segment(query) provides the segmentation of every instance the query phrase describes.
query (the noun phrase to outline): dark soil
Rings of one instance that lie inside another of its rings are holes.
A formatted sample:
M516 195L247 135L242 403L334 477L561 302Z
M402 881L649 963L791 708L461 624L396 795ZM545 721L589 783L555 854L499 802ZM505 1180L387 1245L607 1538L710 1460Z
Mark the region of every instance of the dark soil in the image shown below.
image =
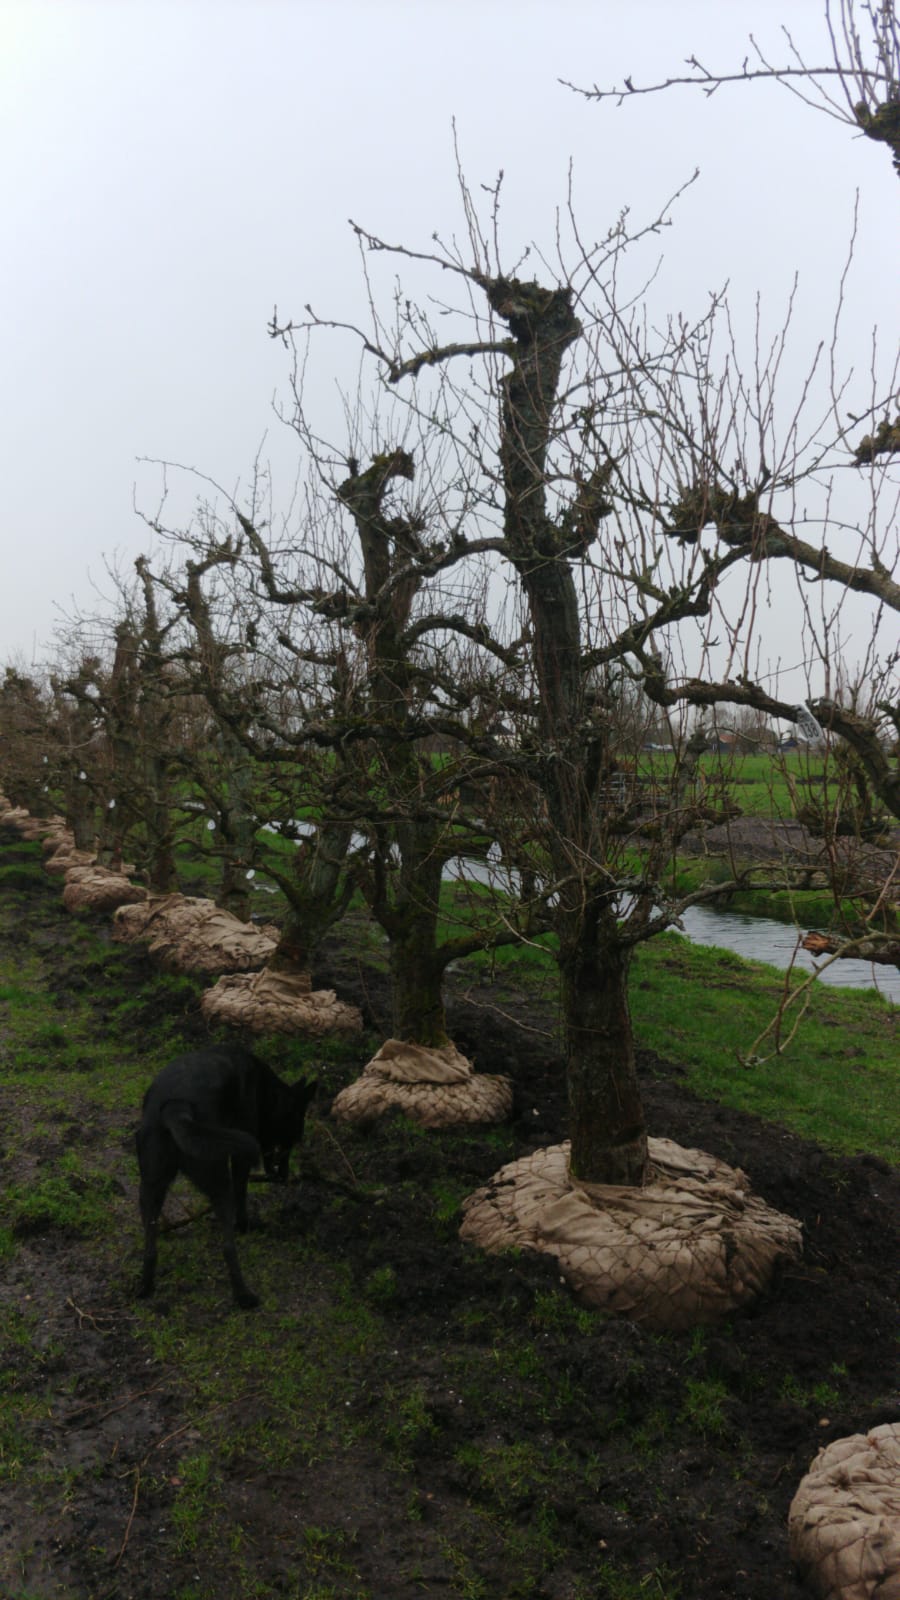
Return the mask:
M46 1107L19 1086L0 1018L0 1182L21 1184L76 1151L108 1165L122 1242L46 1220L19 1227L0 1289L4 1337L19 1317L29 1334L0 1351L4 1395L21 1399L23 1459L0 1433L0 1592L11 1600L156 1600L288 1596L295 1600L409 1600L430 1595L462 1600L632 1600L775 1600L800 1594L787 1553L786 1516L799 1479L825 1441L899 1418L897 1285L900 1272L900 1174L874 1158L842 1158L752 1117L692 1097L677 1065L643 1051L640 1064L650 1130L705 1149L746 1170L760 1195L804 1222L805 1257L758 1306L717 1329L666 1338L578 1310L547 1257L486 1258L458 1242L456 1203L507 1159L566 1136L565 1092L551 1009L523 993L505 996L499 1013L486 986L451 999L452 1034L483 1071L512 1073L518 1094L512 1128L425 1135L399 1120L339 1136L326 1115L331 1095L358 1072L367 1050L326 1052L300 1185L264 1194L250 1282L267 1272L261 1312L232 1313L214 1237L204 1220L161 1242L160 1287L148 1313L134 1311L138 1227L128 1122L82 1099L91 1060L72 1078L71 1101ZM61 907L59 884L31 871L0 888L0 955L45 960L55 1015L90 998L99 1039L111 1025L102 955ZM121 1038L138 1059L151 1035L191 1043L205 1036L193 985L161 988L143 953L109 948L117 989L134 999ZM247 1384L239 1356L268 1330L327 1376L334 1411L312 1439L308 1391ZM388 1031L384 978L333 940L317 977L363 1007L375 1034ZM192 1528L187 1491L203 1458L216 1483ZM175 1263L193 1235L202 1283L173 1279ZM336 1351L334 1330L356 1319L351 1356ZM208 1367L198 1375L187 1353L207 1339ZM12 865L27 855L8 839L1 858Z

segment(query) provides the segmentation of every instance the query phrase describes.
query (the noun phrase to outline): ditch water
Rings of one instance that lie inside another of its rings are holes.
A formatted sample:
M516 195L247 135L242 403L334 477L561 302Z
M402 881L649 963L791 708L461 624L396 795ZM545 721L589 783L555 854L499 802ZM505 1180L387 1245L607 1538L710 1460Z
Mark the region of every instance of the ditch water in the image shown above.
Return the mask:
M896 967L849 959L837 960L827 965L799 947L798 931L792 923L720 909L697 906L688 909L683 918L683 934L693 943L730 950L744 958L767 963L783 970L792 966L800 972L809 973L819 970L821 982L838 987L875 988L894 1005L900 1005L900 971ZM468 878L514 892L514 887L500 865L499 854L489 850L485 861L460 857L447 863L445 878L462 881ZM309 824L294 824L304 831L312 831Z
M682 919L683 933L692 943L730 950L743 958L767 963L783 970L792 966L802 973L820 972L820 982L838 987L875 988L895 1005L900 1005L900 971L896 967L849 959L836 960L827 966L808 952L798 948L800 935L793 924L772 919L703 906L688 908ZM509 880L488 862L466 859L448 863L446 877L463 880L467 877L510 890Z
M810 973L823 965L809 953L798 948L798 933L794 925L771 919L704 907L692 907L683 915L684 933L693 943L727 949L745 958L765 962L784 970L792 965L799 971ZM820 982L838 987L875 988L895 1005L900 1005L900 971L896 967L843 958L820 970Z

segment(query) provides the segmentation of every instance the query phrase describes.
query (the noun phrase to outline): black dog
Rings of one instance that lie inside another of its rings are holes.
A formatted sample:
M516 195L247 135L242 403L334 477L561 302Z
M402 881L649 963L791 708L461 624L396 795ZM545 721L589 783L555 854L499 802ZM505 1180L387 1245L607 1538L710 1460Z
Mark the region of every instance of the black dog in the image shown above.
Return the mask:
M140 1175L140 1207L144 1230L144 1253L140 1295L151 1295L155 1280L158 1221L167 1192L176 1175L182 1171L210 1200L223 1233L224 1253L235 1300L242 1309L257 1306L260 1301L244 1283L237 1256L234 1231L247 1228L246 1196L249 1173L262 1160L269 1180L286 1184L292 1147L302 1139L306 1109L316 1090L316 1083L285 1084L267 1065L242 1048L227 1044L212 1046L178 1057L161 1070L144 1097L142 1119L136 1138Z

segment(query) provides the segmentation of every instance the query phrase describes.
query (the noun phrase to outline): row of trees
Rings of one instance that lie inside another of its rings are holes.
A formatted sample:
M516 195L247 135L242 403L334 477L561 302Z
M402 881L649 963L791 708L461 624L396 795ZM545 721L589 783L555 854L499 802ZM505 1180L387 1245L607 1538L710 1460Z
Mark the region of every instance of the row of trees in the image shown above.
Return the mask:
M728 815L721 790L698 784L699 759L717 706L795 722L808 711L853 754L853 781L888 814L900 818L896 681L896 533L890 526L891 374L860 400L852 439L842 421L848 393L834 380L817 414L814 381L780 421L781 343L740 356L719 298L698 318L649 327L640 308L640 250L669 220L668 210L637 230L621 218L599 243L587 243L572 212L559 236L560 270L530 279L502 254L497 186L483 217L461 176L466 243L419 253L394 247L354 224L366 263L371 325L364 330L307 316L270 327L293 354L292 416L305 471L301 517L279 528L263 473L242 503L208 484L190 527L167 527L164 506L150 520L168 558L139 561L110 644L89 654L71 638L46 689L11 671L2 690L5 788L34 809L45 789L60 792L78 837L115 857L137 846L152 888L172 887L177 839L202 806L226 904L246 915L249 871L264 870L283 890L289 907L273 963L283 970L308 970L319 942L359 889L390 943L396 1033L429 1045L446 1041L442 980L447 964L490 942L556 933L571 1115L573 1173L592 1182L642 1183L648 1150L627 997L632 952L712 888L678 900L668 891L667 866L687 831ZM371 402L350 417L347 443L332 451L320 441L302 389L312 346L327 337L358 339ZM759 618L773 571L795 576L807 683L801 703L756 669ZM489 854L502 877L503 896L475 896L454 935L439 938L440 895L450 861ZM843 606L856 595L871 602L871 638L849 683L835 662ZM395 286L382 302L377 271L387 261L440 280L441 339L430 311ZM659 732L661 717L674 753L649 793L632 759L636 725ZM857 521L832 516L833 486L851 476ZM801 491L822 510L816 539L796 513ZM897 102L896 73L878 105Z

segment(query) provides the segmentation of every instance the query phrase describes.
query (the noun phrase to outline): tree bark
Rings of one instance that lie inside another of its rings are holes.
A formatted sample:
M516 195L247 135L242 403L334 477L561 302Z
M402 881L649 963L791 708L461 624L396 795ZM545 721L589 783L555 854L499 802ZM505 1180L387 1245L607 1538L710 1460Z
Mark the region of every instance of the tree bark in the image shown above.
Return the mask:
M647 1141L642 1102L637 1080L633 1032L628 1000L629 952L622 947L613 919L608 919L604 938L580 940L560 959L565 1026L571 1142L570 1168L573 1176L589 1182L640 1186L647 1172Z

